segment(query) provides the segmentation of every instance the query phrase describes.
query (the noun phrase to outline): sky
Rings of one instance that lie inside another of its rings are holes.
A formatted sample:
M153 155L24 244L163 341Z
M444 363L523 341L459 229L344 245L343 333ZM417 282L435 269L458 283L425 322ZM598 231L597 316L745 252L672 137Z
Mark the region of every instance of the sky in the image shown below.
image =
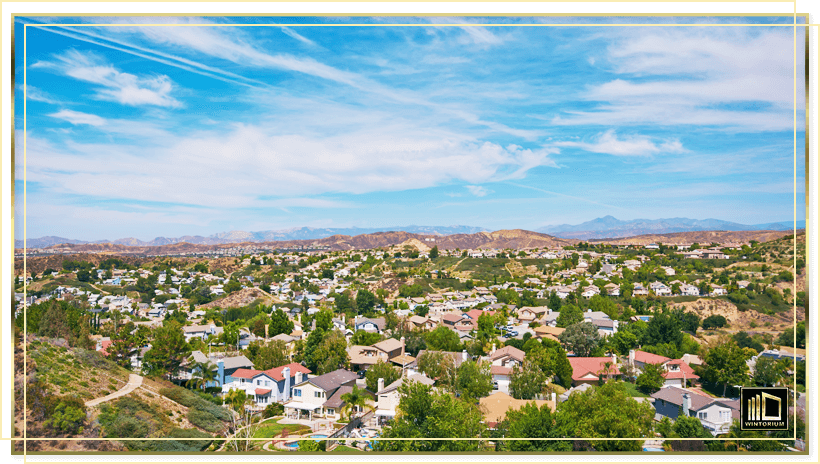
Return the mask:
M475 226L495 230L579 223L610 214L618 219L713 218L749 224L794 220L794 29L769 24L791 24L789 18L685 18L685 23L758 23L764 26L580 26L574 24L616 21L608 18L560 18L566 26L533 26L556 18L445 18L41 17L18 18L15 25L16 237L21 238L25 173L27 237L55 236L83 240L209 235L232 230L258 231L305 227ZM797 108L797 215L805 211L804 110ZM674 22L676 18L618 18L617 22ZM803 35L798 36L798 83L803 75ZM800 84L796 101L805 98ZM22 141L26 140L24 174Z

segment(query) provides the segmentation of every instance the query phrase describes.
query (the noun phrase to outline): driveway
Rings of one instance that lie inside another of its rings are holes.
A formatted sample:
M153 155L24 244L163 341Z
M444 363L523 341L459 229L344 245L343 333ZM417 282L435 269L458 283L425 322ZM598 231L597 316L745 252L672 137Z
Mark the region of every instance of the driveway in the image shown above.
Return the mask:
M120 397L129 394L137 388L141 386L144 377L134 374L130 374L128 383L121 389L104 397L88 401L85 404L86 407L91 407Z

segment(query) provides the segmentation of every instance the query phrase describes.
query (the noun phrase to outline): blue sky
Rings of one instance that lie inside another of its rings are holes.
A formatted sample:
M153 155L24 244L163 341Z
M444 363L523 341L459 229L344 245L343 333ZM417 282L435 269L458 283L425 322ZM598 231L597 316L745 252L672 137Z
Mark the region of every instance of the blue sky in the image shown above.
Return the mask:
M299 227L379 227L409 225L471 225L496 230L581 222L609 214L621 219L680 217L720 219L752 224L793 219L793 29L786 27L547 27L471 26L465 24L557 22L547 18L132 18L18 18L15 109L18 148L23 146L23 24L59 24L26 29L28 238L50 235L86 240L211 234L229 230L253 231ZM22 150L18 150L16 178L16 236L22 237ZM791 18L685 18L685 22L790 23ZM803 130L798 133L798 215L804 210ZM562 18L567 23L636 22L628 19ZM805 128L804 112L798 111L797 129ZM149 21L177 26L144 25Z

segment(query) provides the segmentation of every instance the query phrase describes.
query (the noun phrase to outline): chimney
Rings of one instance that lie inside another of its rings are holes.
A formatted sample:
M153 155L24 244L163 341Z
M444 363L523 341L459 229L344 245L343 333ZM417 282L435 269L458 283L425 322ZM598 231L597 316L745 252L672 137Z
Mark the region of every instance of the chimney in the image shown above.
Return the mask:
M220 359L217 364L218 368L218 374L217 378L218 386L222 386L224 383L225 378L224 371L224 361Z
M629 353L629 365L634 367L635 363L635 350L630 350Z
M344 325L345 323L345 317L346 317L345 313L342 313L341 316L341 321Z
M311 325L311 330L315 330L316 328L316 321L317 320L313 319Z
M402 355L402 357L405 353L405 338L403 335L400 339L401 345L401 351L400 355Z
M554 409L557 404L557 397L555 392L552 392L551 395L551 399L553 406Z
M611 356L612 361L613 365L617 365L618 361L616 354L612 353Z
M490 354L493 354L496 350L496 344L494 343L493 342L492 347Z
M462 362L466 361L468 358L468 354L466 349L462 351Z
M378 386L377 393L385 389L384 381L384 378L379 378L378 381Z
M553 311L552 309L548 308L547 309L547 315L551 315Z
M282 371L282 374L284 378L284 387L282 393L282 401L285 402L289 400L290 394L291 372L289 367L285 367Z
M297 371L295 377L295 384L293 385L297 385L300 384L303 380L303 374L301 371Z
M689 393L687 392L688 393L684 393L682 397L683 401L682 407L684 415L688 416L690 415L689 413L691 406L691 399Z

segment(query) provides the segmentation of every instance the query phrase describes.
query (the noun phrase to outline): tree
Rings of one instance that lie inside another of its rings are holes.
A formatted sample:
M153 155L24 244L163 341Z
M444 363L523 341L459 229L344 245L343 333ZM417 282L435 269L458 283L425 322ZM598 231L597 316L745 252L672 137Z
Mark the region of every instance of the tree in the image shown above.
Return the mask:
M778 360L765 356L759 356L756 361L754 369L753 380L756 385L766 387L772 386L776 385L779 380L787 375L787 372L789 364L787 360L784 367Z
M72 330L66 318L66 311L61 303L53 301L48 305L48 309L44 312L39 321L39 328L38 332L40 336L51 338L62 338L67 340L71 340Z
M436 259L439 255L439 251L437 245L430 250L429 255L430 259Z
M618 440L596 441L594 438L639 438L651 436L653 422L655 411L648 403L640 403L634 400L626 390L622 382L608 382L603 385L570 395L567 401L561 404L555 422L561 436L593 438L587 443L594 451L641 451L642 442L637 440L623 441Z
M444 326L438 326L437 328L427 333L425 337L426 344L430 350L453 351L458 351L461 347L461 342L459 336L452 330Z
M370 397L365 389L361 389L354 385L352 390L349 392L341 395L341 400L345 403L342 409L342 414L347 413L349 420L352 420L354 411L355 413L358 408L364 409L366 406Z
M127 368L131 368L131 356L136 353L136 348L133 338L128 333L123 330L106 350L112 360L122 367Z
M618 318L619 310L618 306L609 298L599 295L594 295L589 301L589 308L595 311L601 311L614 320Z
M262 370L266 370L285 365L289 363L289 351L285 342L281 340L271 340L264 344L257 342L251 344L257 346L256 353L251 359L255 369Z
M637 336L633 333L625 330L621 330L607 338L607 344L615 351L624 356L628 355L629 351L637 347L638 345L638 341Z
M386 387L401 377L401 370L394 366L390 363L380 360L368 369L365 376L367 390L376 393L378 392L378 379L384 379L384 384Z
M584 321L583 311L577 306L572 304L568 304L560 308L560 313L556 321L558 327L565 328Z
M560 298L555 291L550 292L549 301L549 308L553 310L554 311L558 311L561 306L561 300Z
M535 399L537 395L542 394L545 390L547 377L537 364L525 358L523 365L513 367L510 377L509 390L511 396L516 399Z
M42 424L47 428L59 433L63 433L69 436L80 432L83 425L86 419L86 408L82 400L74 397L64 396L59 399L49 418Z
M456 371L453 358L449 355L439 351L426 351L418 357L417 362L419 370L430 378L445 385L453 385Z
M316 323L316 329L322 329L329 332L333 327L332 318L333 320L333 314L330 310L324 309L316 313L315 317Z
M212 362L209 361L205 362L197 362L192 367L192 378L186 382L186 386L198 389L207 387L209 383L216 381L218 376L217 371L217 367Z
M364 314L372 312L375 306L376 297L373 293L366 289L362 289L357 293L356 300L356 306L359 314Z
M647 325L647 328L641 341L645 345L652 345L664 343L673 343L676 347L680 345L683 339L683 333L681 329L681 320L669 310L656 311L653 317Z
M663 386L665 380L662 374L663 374L664 370L661 364L646 364L643 369L643 370L636 380L636 386L645 393L650 394L660 390Z
M355 332L351 338L350 343L352 345L369 346L379 342L381 339L381 335L376 332L369 332L360 329Z
M467 401L475 402L480 398L488 395L492 391L493 385L492 375L490 372L490 364L486 362L477 362L469 360L462 362L456 371L455 390L459 395Z
M720 315L713 315L704 319L702 323L702 327L706 330L717 328L721 328L727 325L725 317Z
M184 360L189 356L191 351L189 346L185 339L181 326L175 320L165 324L161 327L155 330L152 348L145 353L143 361L143 371L149 375L157 375L161 376L168 375L171 379L175 376Z
M570 326L558 337L561 344L566 350L572 352L579 357L587 357L599 344L601 338L595 325L589 322L581 322Z
M341 368L349 368L349 356L347 352L347 342L343 334L337 330L325 332L321 342L312 353L312 364L316 366L315 372L319 375L333 371Z
M544 405L539 408L535 403L528 403L517 410L511 409L507 411L502 427L506 426L507 432L506 437L513 438L558 438L562 437L555 423L556 416L548 405ZM535 452L540 451L572 451L572 446L569 441L547 440L537 440L531 441L517 440L500 442L511 451Z
M729 337L719 340L715 346L708 350L704 360L707 366L705 370L707 379L713 382L723 384L724 386L723 395L725 398L727 386L741 384L747 376L748 370L747 359L741 348Z
M382 430L380 439L374 443L374 451L395 451L418 452L431 451L448 452L479 451L483 445L481 441L473 440L429 440L429 438L479 438L485 429L482 423L483 415L476 404L458 399L448 393L434 391L430 386L417 382L405 382L399 388L400 399L397 408L399 413L395 419ZM418 438L418 440L391 441L390 438Z
M270 314L271 321L268 330L268 336L273 337L280 334L290 334L294 329L294 325L285 312L280 308L278 308Z

